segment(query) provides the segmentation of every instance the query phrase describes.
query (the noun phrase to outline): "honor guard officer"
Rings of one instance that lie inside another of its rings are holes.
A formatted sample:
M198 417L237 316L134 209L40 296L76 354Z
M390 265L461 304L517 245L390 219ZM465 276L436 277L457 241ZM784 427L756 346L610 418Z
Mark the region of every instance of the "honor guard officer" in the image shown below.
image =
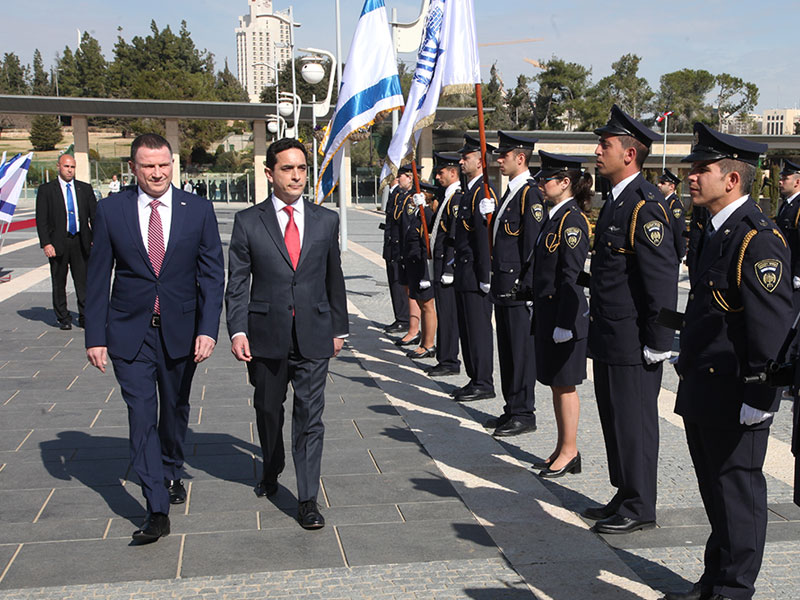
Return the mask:
M513 436L536 430L535 403L536 364L534 341L531 328L531 315L525 301L505 298L519 279L523 264L532 252L545 218L545 210L538 187L532 177L528 165L537 140L511 135L499 130L498 159L501 173L509 178L509 184L495 213L491 227L492 249L491 299L495 306L495 318L502 393L505 402L502 415L488 420L485 426L494 428L494 436ZM525 281L519 281L519 287L530 289L533 272L529 270ZM494 208L492 200L487 200L485 208Z
M409 327L409 298L401 282L401 271L402 267L400 253L399 222L396 216L396 207L401 191L398 181L394 179L390 188L385 211L385 222L382 227L384 234L383 257L386 263L387 277L394 317L394 322L383 329L387 333L398 333L407 331Z
M467 183L456 217L454 239L455 268L454 274L459 330L463 359L469 382L454 392L456 401L469 401L495 397L493 379L493 339L491 319L492 307L489 297L491 265L487 220L479 208L484 197L484 176L481 157L481 145L479 140L469 135L465 135L465 145L458 151L461 156L460 164ZM490 187L490 203L496 204L496 194ZM495 150L487 144L487 152Z
M680 353L677 367L680 377L675 412L683 417L688 445L711 530L704 553L704 572L690 592L666 594L668 600L705 599L747 600L753 597L755 581L761 565L767 525L767 494L763 468L773 411L778 408L778 390L746 379L763 371L767 361L776 358L791 323L791 290L788 246L775 224L763 215L749 194L760 155L766 151L768 146L717 132L697 122L691 154L682 160L693 164L688 179L693 204L707 208L711 217L695 258L688 264L691 288L680 335Z
M601 209L597 222L591 260L590 315L588 350L593 360L595 391L607 454L610 482L618 491L606 506L584 510L583 516L596 520L595 531L602 533L626 533L655 526L657 467L659 438L657 401L662 374L662 361L670 357L674 331L658 323L656 318L661 308L675 309L677 300L678 258L675 251L669 212L659 191L644 179L641 169L653 141L661 137L613 105L609 122L594 132L601 137L595 152L598 172L612 184L611 194Z
M777 224L781 230L789 246L791 257L791 266L790 273L792 277L792 286L794 290L800 289L800 231L797 227L800 223L800 166L788 160L784 160L783 166L780 175L780 191L784 200L775 218ZM799 309L795 299L795 311ZM795 298L799 295L795 293Z
M688 235L685 221L683 204L676 192L677 186L681 184L681 179L674 174L668 169L665 168L658 180L657 187L664 197L672 220L672 226L675 245L676 250L679 260L682 260L686 252L686 239Z
M420 343L420 326L421 316L417 303L412 301L410 297L408 279L403 258L403 249L405 245L404 235L406 230L403 224L403 216L407 211L410 204L413 211L413 200L412 200L414 181L411 165L404 165L398 169L398 178L399 192L394 204L393 217L396 222L400 262L400 282L409 305L409 327L405 336L395 342L399 346L409 346Z
M437 316L437 364L428 370L427 374L432 377L455 375L460 373L458 321L454 285L454 258L453 235L456 216L461 197L459 155L434 152L435 165L434 169L435 179L444 190L444 195L436 213L431 233L431 248L433 256L432 276Z

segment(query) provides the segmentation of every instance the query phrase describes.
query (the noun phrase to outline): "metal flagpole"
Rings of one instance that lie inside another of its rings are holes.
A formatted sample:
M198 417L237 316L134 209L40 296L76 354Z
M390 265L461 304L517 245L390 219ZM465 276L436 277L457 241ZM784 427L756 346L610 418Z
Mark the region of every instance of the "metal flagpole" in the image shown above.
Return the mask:
M491 198L488 180L488 168L486 158L487 150L484 115L482 100L481 83L475 85L480 137L481 155L481 160L483 176L484 198ZM487 214L487 225L489 241L489 250L492 251L492 228L491 228L493 213Z

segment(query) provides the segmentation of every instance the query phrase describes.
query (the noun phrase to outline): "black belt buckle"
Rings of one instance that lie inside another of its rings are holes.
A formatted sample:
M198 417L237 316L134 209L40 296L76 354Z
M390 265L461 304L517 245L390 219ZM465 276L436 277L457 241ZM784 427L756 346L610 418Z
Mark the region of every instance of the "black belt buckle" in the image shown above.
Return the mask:
M161 326L161 315L159 314L153 314L151 317L150 326L156 328L160 328Z

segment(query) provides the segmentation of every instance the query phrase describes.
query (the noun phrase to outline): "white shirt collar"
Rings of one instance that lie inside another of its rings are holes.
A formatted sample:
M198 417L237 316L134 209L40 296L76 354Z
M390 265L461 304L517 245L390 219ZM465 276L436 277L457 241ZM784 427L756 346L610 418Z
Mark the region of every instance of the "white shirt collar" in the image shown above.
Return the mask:
M456 182L452 183L446 188L444 198L449 199L455 192L460 190L460 182L456 181Z
M789 204L799 195L800 195L800 191L798 192L797 192L792 195L785 200L786 203Z
M472 187L478 180L482 175L482 173L472 179L468 182L467 187L468 189Z
M749 195L744 195L721 210L711 218L712 225L715 231L717 231L721 229L727 219L740 207L749 199Z
M530 170L526 170L521 173L509 181L508 186L508 197L513 197L513 195L527 183L530 178Z
M69 182L65 181L59 174L58 179L60 184L63 189L67 184L72 184L74 190L74 187L75 179L74 179Z
M139 205L143 207L149 205L151 201L156 199L144 192L141 187L137 186L137 197ZM161 204L168 208L172 207L172 193L173 187L171 184L165 193L157 199Z
M394 185L390 186L389 191L392 192L400 185L396 183Z
M549 219L553 219L556 214L574 197L570 197L555 205L550 208L548 213Z
M278 198L273 194L271 197L273 206L277 214L281 211L288 205L287 204ZM294 202L287 206L291 206L294 209L293 214L303 214L303 197L301 196Z
M618 199L627 186L638 176L640 172L638 170L637 172L624 179L617 184L612 188L612 196L614 200Z

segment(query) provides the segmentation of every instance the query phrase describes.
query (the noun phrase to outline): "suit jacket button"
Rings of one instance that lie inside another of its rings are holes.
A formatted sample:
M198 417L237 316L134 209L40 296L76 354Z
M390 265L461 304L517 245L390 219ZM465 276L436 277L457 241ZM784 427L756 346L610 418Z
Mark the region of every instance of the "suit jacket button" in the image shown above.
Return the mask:
M694 299L694 294L692 293L689 294L689 299L692 300Z
M682 375L680 375L679 378L682 382L684 380L684 376Z
M710 367L709 369L709 373L713 374L715 372L713 367Z
M710 280L708 284L710 288L714 286L714 282Z
M589 319L592 323L593 321L593 316L590 316Z

